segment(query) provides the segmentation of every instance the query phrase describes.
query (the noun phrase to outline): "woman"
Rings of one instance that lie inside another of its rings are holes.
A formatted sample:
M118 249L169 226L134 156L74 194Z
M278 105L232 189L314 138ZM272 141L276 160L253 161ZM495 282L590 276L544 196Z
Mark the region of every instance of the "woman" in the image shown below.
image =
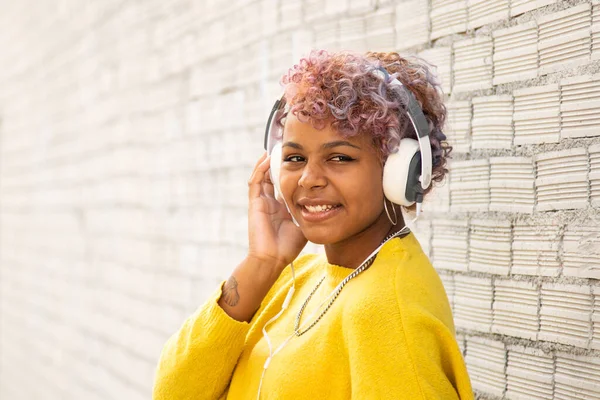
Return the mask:
M383 196L394 189L382 183L392 175L387 170L399 147L416 140L418 131L426 130L415 165L425 190L416 189L412 202L403 199L404 204L419 204L430 189L425 183L427 159L419 155L432 153L432 179L439 182L444 178L446 157L450 150L441 131L446 115L438 85L425 64L407 60L394 53L369 53L365 55L313 51L281 79L286 91L273 126L282 128L280 134L269 132L280 144L270 157L263 155L256 165L249 182L249 251L232 274L165 344L156 373L153 399L469 399L473 398L469 378L457 342L450 307L441 281L412 233L405 226L399 206ZM326 255L298 255L308 241L324 245ZM410 97L417 106L418 112L409 110ZM419 112L425 127L415 122ZM281 194L276 200L273 182Z

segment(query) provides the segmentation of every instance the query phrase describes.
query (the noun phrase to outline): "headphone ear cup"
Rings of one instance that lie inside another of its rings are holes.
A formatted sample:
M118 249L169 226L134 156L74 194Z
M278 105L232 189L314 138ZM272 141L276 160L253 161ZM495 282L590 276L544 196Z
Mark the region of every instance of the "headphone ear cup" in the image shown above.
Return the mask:
M279 177L280 178L281 163L282 155L282 144L279 142L273 146L273 148L270 154L270 173L271 181L275 189L275 198L277 198L281 193Z
M418 182L421 170L420 148L417 140L407 138L403 138L400 142L397 152L390 154L385 163L383 171L383 191L387 199L396 204L408 207L414 204L417 192L417 188L414 184L415 179Z

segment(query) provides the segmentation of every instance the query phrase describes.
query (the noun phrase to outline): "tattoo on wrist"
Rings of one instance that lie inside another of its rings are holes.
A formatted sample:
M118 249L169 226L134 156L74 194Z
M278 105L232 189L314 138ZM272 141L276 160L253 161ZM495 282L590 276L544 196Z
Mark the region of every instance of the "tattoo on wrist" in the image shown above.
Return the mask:
M240 296L237 289L238 285L237 281L234 276L230 276L230 277L225 284L223 290L223 298L225 303L230 306L236 306L239 301Z

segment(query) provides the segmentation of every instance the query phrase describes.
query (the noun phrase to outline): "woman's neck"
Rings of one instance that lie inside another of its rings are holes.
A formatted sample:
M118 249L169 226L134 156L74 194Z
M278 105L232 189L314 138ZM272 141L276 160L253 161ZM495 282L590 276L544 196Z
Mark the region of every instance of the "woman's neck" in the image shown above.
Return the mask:
M357 269L381 243L389 235L398 231L404 227L404 221L400 212L398 212L398 221L396 225L392 225L384 211L374 223L370 225L362 231L338 243L324 245L327 258L329 263L352 269Z

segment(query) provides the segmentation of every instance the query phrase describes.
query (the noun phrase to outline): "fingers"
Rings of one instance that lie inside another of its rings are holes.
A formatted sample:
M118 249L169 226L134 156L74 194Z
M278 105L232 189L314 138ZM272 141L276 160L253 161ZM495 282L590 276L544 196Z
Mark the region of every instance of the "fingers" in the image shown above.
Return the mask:
M268 196L273 197L275 196L274 191L274 186L271 180L270 171L270 167L265 173L265 178L263 183L262 186L263 193L267 195Z
M257 162L254 169L252 174L248 182L249 190L249 198L252 199L260 196L262 191L262 186L265 179L265 175L269 168L270 157L268 157L266 151Z

